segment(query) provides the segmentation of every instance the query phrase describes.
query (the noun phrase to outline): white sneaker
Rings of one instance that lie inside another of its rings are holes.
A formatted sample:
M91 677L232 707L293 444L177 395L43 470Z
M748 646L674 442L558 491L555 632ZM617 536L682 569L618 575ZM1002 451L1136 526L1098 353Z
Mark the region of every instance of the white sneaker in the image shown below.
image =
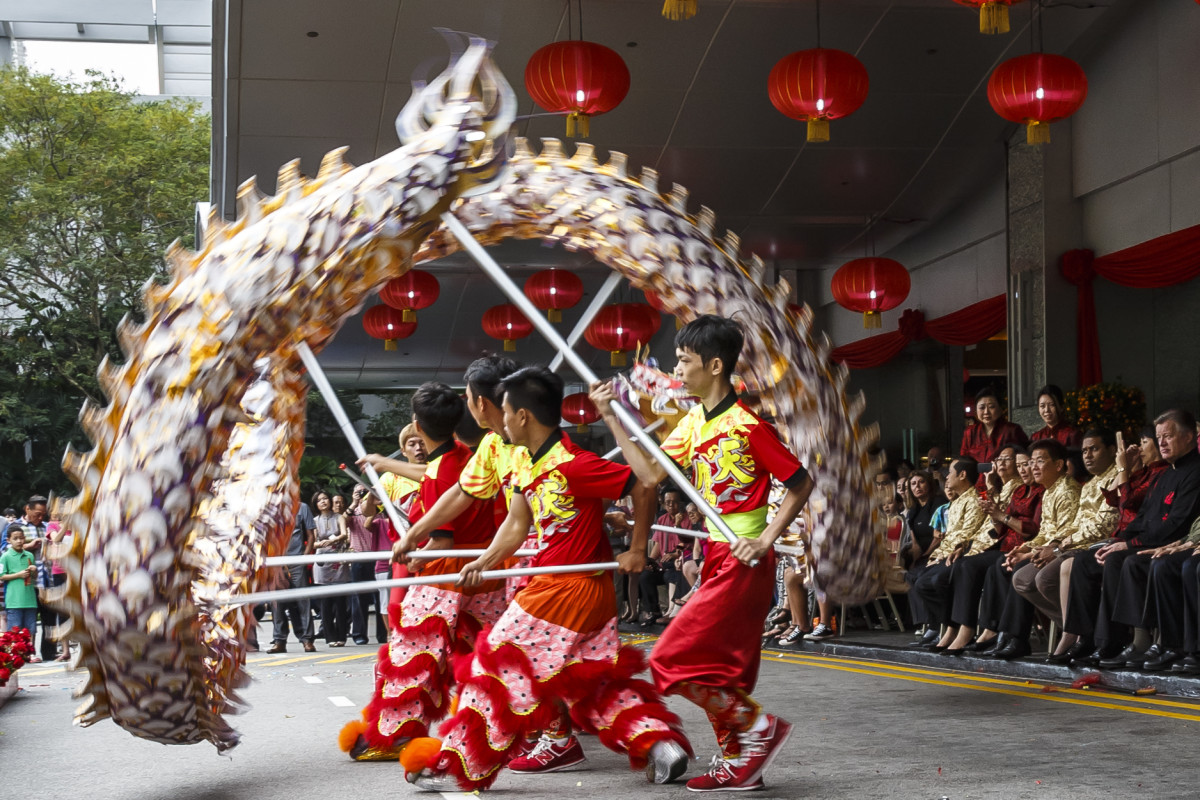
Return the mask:
M645 773L648 781L654 784L666 784L674 781L686 772L689 758L686 751L676 741L662 740L655 743L651 748Z

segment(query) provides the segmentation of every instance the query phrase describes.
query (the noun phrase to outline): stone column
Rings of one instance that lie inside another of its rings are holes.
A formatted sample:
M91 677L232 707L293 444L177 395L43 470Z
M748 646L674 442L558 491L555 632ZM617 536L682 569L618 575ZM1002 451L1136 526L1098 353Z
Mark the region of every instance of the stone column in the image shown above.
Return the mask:
M1062 276L1057 264L1062 253L1079 245L1082 238L1081 212L1072 190L1071 139L1070 120L1053 124L1051 144L1040 146L1026 145L1024 128L1020 129L1008 145L1008 371L1009 417L1030 432L1044 426L1036 411L1036 393L1041 386L1052 382L1067 391L1075 387L1077 371L1076 358L1076 290Z

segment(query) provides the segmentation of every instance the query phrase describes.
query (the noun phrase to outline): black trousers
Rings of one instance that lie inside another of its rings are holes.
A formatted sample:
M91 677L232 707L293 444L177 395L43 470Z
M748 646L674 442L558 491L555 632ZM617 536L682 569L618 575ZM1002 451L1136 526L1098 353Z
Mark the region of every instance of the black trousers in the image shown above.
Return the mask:
M355 642L364 642L369 640L369 629L370 609L372 605L379 606L379 592L375 590L352 595L349 599L350 605L350 634ZM370 562L351 562L351 581L356 583L374 581L374 564ZM377 621L377 632L381 624ZM386 614L386 609L382 612Z
M1090 549L1076 557L1071 573L1068 603L1065 615L1065 631L1094 639L1099 647L1113 650L1128 643L1132 636L1128 625L1112 622L1112 613L1116 606L1124 562L1144 547L1109 553L1103 564L1096 561L1096 549Z
M58 612L38 599L38 606L41 632L40 655L43 661L51 661L58 657L58 640L53 638L54 629L57 625L65 623L69 619L68 615ZM55 575L50 576L52 586L59 586L66 582L67 575L63 574ZM64 642L64 647L69 646Z
M1185 564L1190 561L1200 563L1200 557L1193 557L1190 550L1151 560L1147 605L1154 618L1154 625L1159 631L1161 643L1164 648L1174 650L1184 649L1188 598L1189 592L1184 582ZM1194 582L1196 572L1194 564L1190 570ZM1196 599L1193 595L1190 605L1195 606ZM1191 637L1194 646L1195 634L1193 629Z
M950 577L952 599L950 618L954 624L971 627L977 626L979 619L980 603L988 573L994 570L995 564L1006 556L998 548L978 554L961 558L952 565Z
M1151 628L1155 627L1148 592L1153 561L1147 553L1142 552L1125 559L1115 595L1115 603L1111 610L1111 618L1114 623L1130 628L1134 627Z
M327 644L346 641L349 624L348 616L349 608L349 599L347 595L320 598L321 630L320 634Z
M952 568L941 563L927 567L914 585L912 593L919 597L927 612L926 623L935 625L950 624L950 578Z
M980 604L980 614L978 624L983 628L997 632L1002 630L1001 621L1009 594L1013 593L1011 584L1013 572L1004 567L1004 559L998 559L987 571L984 581L984 586Z
M927 568L927 559L923 559L906 570L905 576L906 580L910 587L910 591L904 595L907 599L912 623L914 627L930 624L929 611L915 590L915 585Z

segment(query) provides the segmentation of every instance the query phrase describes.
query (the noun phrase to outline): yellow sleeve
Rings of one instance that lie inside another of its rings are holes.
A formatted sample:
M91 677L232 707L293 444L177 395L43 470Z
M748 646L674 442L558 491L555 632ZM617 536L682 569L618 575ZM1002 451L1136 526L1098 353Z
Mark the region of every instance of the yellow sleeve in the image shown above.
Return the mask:
M478 499L489 499L496 496L501 487L501 479L499 459L501 442L495 432L490 432L463 469L459 478L459 486L467 494Z
M699 414L703 414L703 406L699 406L689 411L661 445L661 449L673 460L684 469L691 468L694 455L693 451L694 433Z
M1081 495L1080 501L1072 532L1064 539L1061 546L1063 550L1083 548L1110 538L1119 520L1119 513L1117 508L1110 505L1105 501L1098 483L1094 488L1090 482Z
M1032 548L1045 546L1053 541L1061 539L1067 535L1064 531L1074 520L1078 512L1080 494L1078 485L1072 482L1064 485L1061 490L1055 493L1048 504L1043 498L1043 511L1038 535L1029 543Z

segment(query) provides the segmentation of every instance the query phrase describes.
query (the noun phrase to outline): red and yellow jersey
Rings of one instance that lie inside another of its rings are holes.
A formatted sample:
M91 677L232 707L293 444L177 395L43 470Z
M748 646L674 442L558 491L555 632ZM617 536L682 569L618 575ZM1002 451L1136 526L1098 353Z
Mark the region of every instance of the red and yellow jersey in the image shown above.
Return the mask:
M440 497L459 483L464 468L472 457L472 451L464 444L451 440L436 449L430 456L416 498L409 513L410 520L415 523L431 509ZM439 534L450 533L456 546L476 544L486 546L494 536L496 527L491 503L484 498L471 503L467 510L439 529Z
M759 536L766 525L772 475L789 488L800 483L808 474L797 459L780 440L774 426L763 421L732 393L709 413L699 404L689 412L662 445L663 451L685 469L693 468L693 482L707 502L720 512L725 521L737 535L753 538ZM719 541L725 539L709 520L709 530Z
M607 504L626 495L636 479L628 466L617 464L578 448L559 432L551 436L532 460L532 467L521 489L530 506L541 552L533 558L532 566L545 566L612 561L612 551L602 523Z
M419 482L391 473L385 473L380 476L380 484L390 499L401 511L407 515L416 497L419 487Z
M463 469L458 483L464 493L481 500L499 497L502 501L506 512L516 486L521 485L527 480L531 464L528 451L525 447L508 443L494 431L489 431L482 440L478 448Z

